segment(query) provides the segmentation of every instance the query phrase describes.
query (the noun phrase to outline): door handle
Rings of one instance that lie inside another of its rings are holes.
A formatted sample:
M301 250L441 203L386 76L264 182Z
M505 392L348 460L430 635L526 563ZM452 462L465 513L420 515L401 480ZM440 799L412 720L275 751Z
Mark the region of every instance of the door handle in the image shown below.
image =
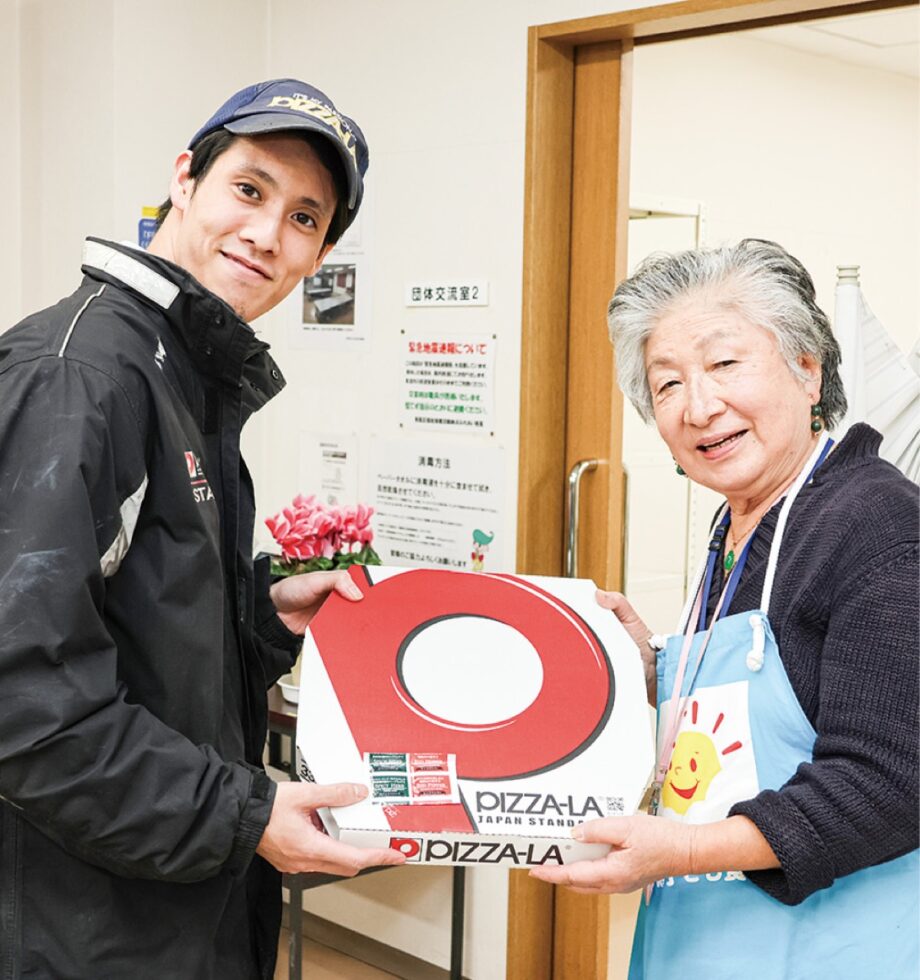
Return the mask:
M579 496L581 479L584 473L595 470L599 464L598 459L585 459L578 462L572 467L568 475L567 518L567 537L565 571L565 577L577 577L577 556L579 513Z

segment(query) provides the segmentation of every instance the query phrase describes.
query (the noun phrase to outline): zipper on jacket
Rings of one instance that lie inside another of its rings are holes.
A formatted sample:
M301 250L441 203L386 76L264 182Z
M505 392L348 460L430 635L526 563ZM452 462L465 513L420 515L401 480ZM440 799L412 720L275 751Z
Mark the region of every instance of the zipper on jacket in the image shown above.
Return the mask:
M240 624L245 624L247 620L247 594L246 581L243 576L238 576L239 611L238 609Z
M19 976L21 941L21 916L22 862L20 839L21 831L20 819L8 802L0 798L0 980L16 980Z

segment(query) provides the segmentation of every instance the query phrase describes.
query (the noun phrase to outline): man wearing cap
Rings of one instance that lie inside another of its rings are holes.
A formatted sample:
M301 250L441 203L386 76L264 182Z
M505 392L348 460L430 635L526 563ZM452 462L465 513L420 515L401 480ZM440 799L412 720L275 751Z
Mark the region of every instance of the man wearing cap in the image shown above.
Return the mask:
M272 977L280 916L280 870L352 874L370 865L402 863L396 851L355 849L328 838L313 824L315 807L355 802L363 788L272 783L260 766L267 721L266 688L290 668L311 615L331 589L358 601L347 575L317 574L270 583L266 561L253 562L254 491L238 446L243 422L282 389L284 379L247 322L272 308L317 269L360 205L368 155L361 131L317 89L286 78L246 88L222 106L178 157L156 235L147 252L90 237L85 245L82 283L75 293L0 335L0 962L0 977L244 980Z

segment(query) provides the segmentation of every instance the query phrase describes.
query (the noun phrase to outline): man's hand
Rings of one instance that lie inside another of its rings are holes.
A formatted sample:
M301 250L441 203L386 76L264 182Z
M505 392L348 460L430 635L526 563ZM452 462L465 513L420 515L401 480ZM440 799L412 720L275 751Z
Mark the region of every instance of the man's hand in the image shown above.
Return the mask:
M359 801L367 795L367 788L358 784L342 783L323 786L304 782L278 783L270 818L256 852L283 873L319 872L347 877L352 877L362 870L374 866L403 864L406 857L396 850L356 848L332 839L323 830L314 809L325 806L345 806Z
M313 572L282 578L271 586L270 594L280 619L292 633L303 635L312 619L328 595L334 591L352 601L359 601L363 595L345 570L325 572Z

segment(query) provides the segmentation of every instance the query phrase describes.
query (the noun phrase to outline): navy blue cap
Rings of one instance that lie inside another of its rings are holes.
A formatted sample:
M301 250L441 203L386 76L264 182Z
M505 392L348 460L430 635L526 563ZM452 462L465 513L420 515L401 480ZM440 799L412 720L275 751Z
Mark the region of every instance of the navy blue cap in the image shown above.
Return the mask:
M325 94L309 84L293 79L275 79L247 87L229 98L194 136L188 145L192 149L201 138L222 128L240 136L287 130L308 130L327 137L337 150L342 160L348 183L348 224L353 218L363 198L363 178L369 163L368 147L360 129L354 121L340 113Z

